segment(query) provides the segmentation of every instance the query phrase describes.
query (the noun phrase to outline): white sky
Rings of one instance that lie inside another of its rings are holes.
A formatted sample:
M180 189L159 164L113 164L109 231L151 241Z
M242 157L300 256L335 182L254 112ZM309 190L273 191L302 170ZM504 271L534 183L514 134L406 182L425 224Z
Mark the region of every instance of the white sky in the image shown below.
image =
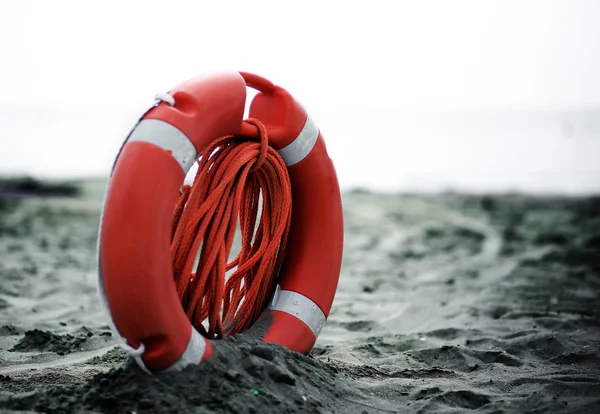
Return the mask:
M401 129L402 114L412 110L479 108L600 108L600 1L508 1L299 1L212 1L101 1L28 1L1 1L0 6L0 172L21 171L39 175L66 176L107 172L123 138L139 113L151 103L156 92L165 91L196 74L225 70L243 70L258 73L289 89L309 110L320 124L344 186L365 185L389 190L411 184L404 177L424 176L430 185L447 184L469 188L521 187L525 189L574 190L582 181L599 182L600 174L588 152L599 150L598 143L571 143L571 158L558 160L565 169L553 172L563 178L571 160L575 169L581 153L591 164L563 187L519 180L527 171L518 169L510 182L503 177L501 163L490 167L494 172L486 179L466 182L451 163L453 156L436 157L425 152L435 142L415 141L420 129ZM479 152L472 152L466 159L494 161L488 154L498 138L485 137ZM543 172L546 164L528 168ZM403 162L390 154L403 152ZM564 142L554 149L564 153Z

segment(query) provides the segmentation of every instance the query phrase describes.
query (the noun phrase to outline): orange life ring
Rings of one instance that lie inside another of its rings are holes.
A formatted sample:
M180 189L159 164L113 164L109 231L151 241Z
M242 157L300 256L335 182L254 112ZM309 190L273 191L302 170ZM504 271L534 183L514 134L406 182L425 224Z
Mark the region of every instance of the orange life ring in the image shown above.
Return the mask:
M193 328L178 299L173 278L170 244L173 209L186 174L196 160L198 153L216 138L231 134L257 136L256 127L243 121L247 85L260 91L251 102L250 117L260 120L267 128L270 145L277 149L288 167L292 188L292 221L286 253L278 279L278 285L271 304L249 331L267 342L280 344L299 353L308 353L312 348L331 309L340 273L343 239L343 218L340 192L336 173L319 130L302 106L284 89L257 75L233 72L195 78L180 85L167 94L157 95L160 99L138 122L124 143L115 161L105 197L98 238L99 292L101 301L107 306L115 332L126 341L126 347L141 367L149 371L176 370L190 364L197 364L209 357L219 341L205 339Z

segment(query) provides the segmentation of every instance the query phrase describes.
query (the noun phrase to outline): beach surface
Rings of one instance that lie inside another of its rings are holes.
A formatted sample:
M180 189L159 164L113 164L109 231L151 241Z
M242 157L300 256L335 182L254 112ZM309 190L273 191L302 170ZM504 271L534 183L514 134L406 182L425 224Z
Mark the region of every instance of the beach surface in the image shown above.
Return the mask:
M132 364L113 336L97 298L96 237L105 181L84 181L80 197L0 198L0 412L92 413L453 413L474 411L485 413L600 413L600 197L536 197L523 195L405 194L378 194L359 190L343 193L345 240L342 272L332 311L313 351L307 356L239 337L225 340L212 359L175 374L149 376Z

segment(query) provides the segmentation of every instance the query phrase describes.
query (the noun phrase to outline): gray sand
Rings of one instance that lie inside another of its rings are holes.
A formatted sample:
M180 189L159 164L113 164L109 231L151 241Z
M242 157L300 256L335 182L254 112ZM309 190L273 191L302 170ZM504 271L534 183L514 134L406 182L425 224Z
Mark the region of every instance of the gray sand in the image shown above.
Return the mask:
M114 341L97 301L95 243L104 182L86 182L84 197L13 200L0 200L0 409L46 412L92 412L265 413L320 412L324 413L453 412L600 412L600 198L537 198L521 196L384 195L358 191L344 194L346 239L341 279L331 316L312 353L306 356L239 337L224 341L213 359L177 374L150 377L131 364Z

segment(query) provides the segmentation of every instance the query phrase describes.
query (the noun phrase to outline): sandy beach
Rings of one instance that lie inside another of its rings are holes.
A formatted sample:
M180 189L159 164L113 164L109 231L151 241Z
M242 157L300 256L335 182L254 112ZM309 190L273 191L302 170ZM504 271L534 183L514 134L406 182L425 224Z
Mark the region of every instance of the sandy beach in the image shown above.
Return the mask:
M523 195L405 194L380 194L357 190L344 193L345 237L343 268L331 315L313 351L306 356L239 337L226 339L212 359L176 374L148 376L132 365L113 337L96 296L96 247L97 228L105 181L84 181L81 197L0 198L0 412L99 413L453 413L473 411L487 413L600 413L600 197L536 197Z

